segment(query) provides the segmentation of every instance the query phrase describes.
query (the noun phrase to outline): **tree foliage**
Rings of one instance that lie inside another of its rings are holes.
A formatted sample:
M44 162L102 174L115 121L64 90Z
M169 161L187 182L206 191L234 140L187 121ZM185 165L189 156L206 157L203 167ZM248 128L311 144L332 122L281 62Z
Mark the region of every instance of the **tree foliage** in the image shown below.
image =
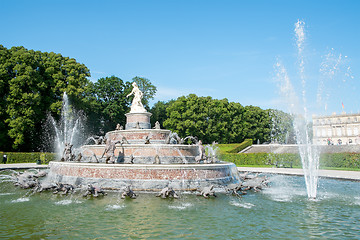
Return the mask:
M292 144L296 143L296 139L293 125L294 117L291 115L282 111L274 109L267 109L270 119L271 126L271 130L270 137L272 142L275 142L284 144Z
M90 117L88 126L92 128L92 132L96 134L104 133L111 130L114 130L117 123L124 125L126 121L125 117L125 113L129 112L130 100L125 96L130 92L131 86L130 82L125 82L119 78L114 76L110 76L112 77L107 77L98 79L95 83L89 83L86 93L87 105L88 107L86 113Z
M247 106L243 107L240 103L230 102L226 99L219 100L208 97L199 97L193 94L180 97L176 100L168 104L161 102L156 103L152 109L154 116L154 121L160 118L163 123L164 127L178 133L182 138L190 135L196 136L204 142L209 143L215 141L219 143L232 143L241 142L247 139L251 139L255 142L259 141L261 143L271 141L271 128L273 125L273 118L277 120L273 133L280 139L284 139L292 130L292 123L290 115L280 111L264 110L258 107L252 106ZM284 119L288 121L285 123L279 122ZM272 112L272 117L268 114ZM280 116L276 117L278 112Z
M57 114L60 112L62 95L65 90L70 96L75 99L82 95L88 82L87 77L91 75L89 71L83 64L77 63L75 59L64 57L59 54L28 50L23 47L12 47L10 50L0 45L0 92L2 96L0 104L0 125L2 137L7 140L5 144L3 140L0 143L1 148L8 149L11 142L13 149L29 151L34 149L39 143L42 125L48 111ZM6 132L8 136L4 136Z
M243 132L246 134L246 138L250 138L254 140L255 141L259 140L261 142L268 142L270 139L270 121L269 116L267 111L265 111L258 107L252 106L245 106L244 108L243 117L244 121L243 128Z
M164 126L169 129L176 132L182 137L189 136L196 136L204 142L209 143L214 141L224 143L240 141L242 135L241 122L241 116L242 106L238 103L229 103L227 99L217 100L210 97L199 97L193 94L180 97L167 108L167 113L168 117L164 122Z
M152 127L153 126L154 126L156 121L158 121L159 122L161 127L164 127L164 122L168 117L166 110L174 101L175 100L171 100L167 102L163 101L160 101L156 102L150 110L150 113L152 113L151 119L150 119Z

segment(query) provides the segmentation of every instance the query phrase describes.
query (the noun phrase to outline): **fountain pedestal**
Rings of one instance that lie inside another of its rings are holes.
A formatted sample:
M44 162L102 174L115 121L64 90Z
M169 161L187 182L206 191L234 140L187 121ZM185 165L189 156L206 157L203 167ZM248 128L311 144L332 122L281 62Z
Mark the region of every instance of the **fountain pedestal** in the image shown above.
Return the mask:
M132 112L125 114L127 121L125 127L126 130L135 129L151 129L150 118L152 114L148 112L144 112L138 113L137 112L131 113Z

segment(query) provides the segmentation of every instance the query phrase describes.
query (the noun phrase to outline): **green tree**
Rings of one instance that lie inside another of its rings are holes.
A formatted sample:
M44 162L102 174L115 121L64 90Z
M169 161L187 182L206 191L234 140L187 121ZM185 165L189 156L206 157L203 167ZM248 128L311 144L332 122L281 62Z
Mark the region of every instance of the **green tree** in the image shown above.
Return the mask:
M244 139L249 138L253 139L254 143L258 140L261 142L268 142L270 139L270 118L268 112L258 107L254 106L246 106L244 107L243 118L243 129Z
M88 81L87 77L90 76L89 70L82 64L77 63L75 59L64 57L59 54L28 50L23 47L13 47L7 50L1 45L0 70L0 85L3 96L1 103L1 107L7 113L0 114L1 122L0 127L7 129L7 133L11 140L13 149L25 151L37 150L40 146L40 137L42 128L42 124L49 110L55 115L60 112L62 96L65 90L75 100L81 99ZM0 148L7 148L3 144Z
M143 98L142 102L144 106L147 110L150 110L149 103L150 99L154 99L155 93L156 95L157 88L151 83L149 79L141 77L135 76L137 77L132 78L132 81L137 83L138 86L140 90L143 94Z
M293 116L289 114L279 110L273 109L268 109L267 111L269 115L270 119L271 137L271 141L281 143L294 143L296 142L295 133L293 125Z
M168 118L164 121L164 126L177 133L182 137L191 135L199 138L205 143L210 143L214 141L221 143L229 143L240 139L242 131L241 118L242 106L239 104L229 103L227 99L217 100L210 97L199 97L194 94L180 97L169 106L167 108L167 114Z
M111 130L114 130L117 123L124 125L126 122L125 113L129 112L130 100L125 96L130 92L131 86L130 82L125 82L119 78L115 76L100 78L97 82L89 84L87 90L86 96L87 102L89 107L86 112L88 116L92 115L93 117L90 118L91 123L89 125L93 127L94 132L100 132L104 133Z
M171 100L167 102L163 101L159 101L154 104L154 106L150 109L150 113L152 113L151 120L150 118L151 124L151 126L154 126L156 121L158 121L162 127L164 126L163 124L164 122L168 117L166 110L174 101L175 100Z
M5 150L7 150L11 148L11 140L8 134L9 127L8 126L5 121L8 117L7 110L7 104L6 100L9 92L9 81L11 80L11 76L8 72L12 71L12 65L7 60L11 58L11 54L10 51L1 45L0 46L0 149Z

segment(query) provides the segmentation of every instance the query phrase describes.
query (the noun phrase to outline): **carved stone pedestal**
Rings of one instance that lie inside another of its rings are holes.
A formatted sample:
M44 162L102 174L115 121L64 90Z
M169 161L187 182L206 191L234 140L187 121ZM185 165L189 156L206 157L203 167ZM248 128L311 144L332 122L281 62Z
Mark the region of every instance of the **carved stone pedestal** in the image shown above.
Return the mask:
M127 130L134 129L151 129L150 118L150 117L152 114L148 112L136 113L130 113L132 112L125 114L127 118L127 122L125 126L126 131Z

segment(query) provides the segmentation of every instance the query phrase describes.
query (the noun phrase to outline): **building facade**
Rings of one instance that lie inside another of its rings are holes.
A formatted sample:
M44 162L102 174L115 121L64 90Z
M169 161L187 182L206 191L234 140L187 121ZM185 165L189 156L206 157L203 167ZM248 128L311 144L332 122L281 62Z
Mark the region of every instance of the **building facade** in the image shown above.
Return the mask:
M360 144L360 114L346 114L344 113L339 115L335 114L328 116L313 116L313 144L322 145L337 145Z

